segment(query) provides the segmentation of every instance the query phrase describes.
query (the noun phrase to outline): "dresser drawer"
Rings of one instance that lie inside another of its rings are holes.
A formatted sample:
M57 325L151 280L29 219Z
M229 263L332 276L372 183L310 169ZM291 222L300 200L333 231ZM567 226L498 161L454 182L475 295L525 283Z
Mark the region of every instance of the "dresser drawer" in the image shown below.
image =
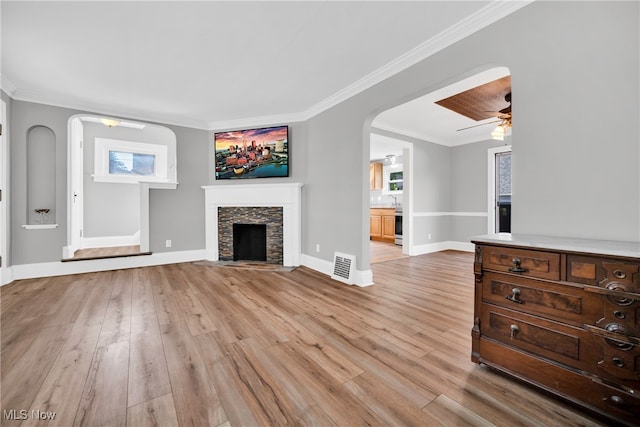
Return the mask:
M638 425L640 410L640 395L638 387L615 387L608 385L594 377L589 376L574 370L567 369L556 364L535 357L493 341L482 339L480 343L481 362L512 375L546 390L552 391L566 399L577 403L589 409L630 425Z
M560 255L556 253L491 246L482 246L482 267L485 269L518 274L523 276L554 280L560 280Z
M520 349L537 356L557 361L584 370L593 370L599 360L600 348L595 343L596 337L583 329L542 318L521 313L484 303L480 323L481 336L488 337L501 342L505 345Z
M567 255L567 281L601 287L625 292L640 293L640 263L632 261L605 258L595 256L573 255Z
M599 295L586 292L580 285L569 285L524 278L505 274L487 272L483 275L482 296L484 301L497 305L531 314L551 317L559 321L567 321L579 325L586 323L594 324L603 317L603 302Z

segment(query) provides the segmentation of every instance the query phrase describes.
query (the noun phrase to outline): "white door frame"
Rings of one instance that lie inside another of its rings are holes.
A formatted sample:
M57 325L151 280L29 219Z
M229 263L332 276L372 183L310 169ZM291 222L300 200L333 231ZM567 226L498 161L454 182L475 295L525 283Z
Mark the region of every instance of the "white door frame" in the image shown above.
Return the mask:
M497 201L496 194L496 181L495 177L496 173L496 154L512 151L512 145L506 145L504 146L496 147L488 149L488 169L487 173L488 177L488 212L487 233L492 234L496 232L496 205Z
M68 155L67 200L67 209L68 213L67 226L67 239L68 245L63 248L63 258L72 258L76 250L81 249L83 222L83 174L84 170L83 151L83 125L80 117L77 116L70 119L68 123L68 128L69 136L67 157Z
M7 111L6 103L0 99L0 123L2 123L2 134L0 137L0 188L2 192L0 203L0 255L2 262L0 269L0 286L10 282L9 271L7 265L8 260L7 258L9 246L8 244L9 236L7 222L8 224L8 204L7 202L9 182L8 134Z

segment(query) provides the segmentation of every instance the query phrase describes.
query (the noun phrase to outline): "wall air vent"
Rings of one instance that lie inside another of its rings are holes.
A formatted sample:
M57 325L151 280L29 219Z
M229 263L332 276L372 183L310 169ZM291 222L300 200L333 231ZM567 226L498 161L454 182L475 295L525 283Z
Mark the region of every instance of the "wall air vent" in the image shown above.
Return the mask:
M334 252L334 258L333 273L331 276L332 279L340 281L349 284L353 284L353 276L355 268L355 262L356 260L354 255L344 254L345 253Z

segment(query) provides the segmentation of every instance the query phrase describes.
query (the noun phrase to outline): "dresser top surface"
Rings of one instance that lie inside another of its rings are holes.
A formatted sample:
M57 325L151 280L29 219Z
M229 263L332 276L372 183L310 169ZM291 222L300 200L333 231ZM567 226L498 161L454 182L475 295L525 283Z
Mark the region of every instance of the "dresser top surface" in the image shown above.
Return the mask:
M477 236L471 239L472 243L481 244L498 244L507 246L536 249L555 250L580 253L584 253L635 258L640 258L640 242L626 242L586 239L522 234L500 233Z

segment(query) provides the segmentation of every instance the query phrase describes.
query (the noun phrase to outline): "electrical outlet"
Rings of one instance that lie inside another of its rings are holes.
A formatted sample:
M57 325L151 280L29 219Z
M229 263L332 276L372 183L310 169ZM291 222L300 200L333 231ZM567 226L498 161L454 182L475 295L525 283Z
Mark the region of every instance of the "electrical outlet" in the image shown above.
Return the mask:
M431 233L428 233L428 240L431 240L432 236Z
M172 241L170 240L166 240L165 244L167 248L170 248L172 245Z
M317 244L316 245L316 252L319 253L320 251L320 247L319 243Z

